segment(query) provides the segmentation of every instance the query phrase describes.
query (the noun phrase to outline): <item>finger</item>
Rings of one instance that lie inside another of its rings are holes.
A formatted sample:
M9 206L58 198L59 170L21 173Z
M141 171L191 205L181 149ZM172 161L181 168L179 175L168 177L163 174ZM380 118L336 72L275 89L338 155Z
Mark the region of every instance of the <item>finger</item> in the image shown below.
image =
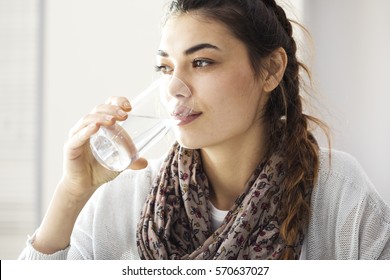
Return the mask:
M106 126L110 126L114 124L116 120L114 116L102 113L97 113L93 114L89 114L87 115L83 118L79 120L73 128L69 131L68 138L72 138L74 135L78 133L83 129L89 126L89 125Z
M78 157L82 151L82 147L89 142L89 138L95 133L98 131L99 127L97 124L92 123L82 129L70 138L65 146L67 154L69 159L73 159Z
M90 114L92 115L95 114L100 114L113 116L117 121L123 121L127 119L129 110L125 111L127 110L122 109L122 107L115 105L102 104L95 107Z
M136 170L138 170L146 168L148 164L148 161L144 158L140 158L138 159L132 163L129 167L129 169Z
M78 121L74 127L69 131L69 138L91 123L94 122L100 125L107 126L113 125L117 121L122 121L126 120L128 116L127 114L131 109L131 105L125 97L113 97L108 100L106 104L101 104L97 106L87 115ZM121 106L111 104L113 103L120 103Z
M126 97L118 96L111 96L106 102L106 104L115 105L120 107L124 110L126 111L130 111L131 109L131 105L129 101Z
M105 104L98 105L87 115L78 121L74 127L70 130L68 134L68 138L71 138L78 133L83 129L93 123L97 124L99 126L109 126L113 125L117 121L122 121L126 120L128 116L127 113L131 110L131 106L127 98L123 97L110 97Z
M113 104L101 104L97 106L90 112L93 113L102 113L114 115L119 116L121 116L120 111L128 112L131 110L131 106L130 108L128 107L124 109L123 107Z

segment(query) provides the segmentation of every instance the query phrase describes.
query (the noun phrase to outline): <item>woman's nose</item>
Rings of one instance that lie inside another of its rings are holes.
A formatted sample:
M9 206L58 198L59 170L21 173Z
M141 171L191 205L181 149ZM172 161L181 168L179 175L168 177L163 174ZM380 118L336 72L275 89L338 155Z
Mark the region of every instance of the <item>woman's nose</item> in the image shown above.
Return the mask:
M189 88L186 84L186 83L176 76L173 75L169 77L167 83L167 90L169 95L175 98L181 99L182 98L188 98L191 96L191 92Z
M194 103L192 96L191 90L181 79L174 75L169 76L165 77L166 81L165 91L163 99L163 103L166 108L170 114L180 115L184 116L185 115L189 115L193 109Z

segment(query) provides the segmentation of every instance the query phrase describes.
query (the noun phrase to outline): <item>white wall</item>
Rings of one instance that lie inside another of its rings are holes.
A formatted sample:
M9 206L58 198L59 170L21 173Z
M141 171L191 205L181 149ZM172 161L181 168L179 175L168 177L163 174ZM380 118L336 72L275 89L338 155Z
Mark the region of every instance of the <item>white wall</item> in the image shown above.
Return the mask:
M39 157L40 147L39 143L40 119L37 113L40 107L39 100L40 93L39 86L40 77L38 72L39 66L39 53L40 17L39 1L9 0L0 0L0 129L1 133L0 142L0 260L15 259L24 246L27 234L36 228L37 213L39 176L37 176L39 168Z
M390 94L389 89L390 67L390 18L388 14L390 7L390 1L384 0L357 1L353 0L304 0L304 13L305 25L309 30L313 38L315 48L314 57L314 76L322 105L326 105L325 118L332 130L334 136L333 143L334 148L340 149L348 152L357 158L384 199L390 205L390 166L388 162L390 157Z

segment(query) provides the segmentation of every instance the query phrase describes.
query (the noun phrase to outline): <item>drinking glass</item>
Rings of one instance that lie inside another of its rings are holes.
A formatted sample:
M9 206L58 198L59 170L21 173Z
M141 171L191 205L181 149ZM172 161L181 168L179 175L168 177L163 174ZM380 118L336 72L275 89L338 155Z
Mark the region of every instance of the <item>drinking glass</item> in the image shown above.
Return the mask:
M111 126L100 128L97 133L91 136L90 141L91 150L98 162L108 169L119 172L127 169L130 165L164 137L176 123L179 119L190 115L193 109L193 101L192 94L187 85L176 76L168 75L164 75L154 82L145 90L131 101L132 109L126 121L118 122Z

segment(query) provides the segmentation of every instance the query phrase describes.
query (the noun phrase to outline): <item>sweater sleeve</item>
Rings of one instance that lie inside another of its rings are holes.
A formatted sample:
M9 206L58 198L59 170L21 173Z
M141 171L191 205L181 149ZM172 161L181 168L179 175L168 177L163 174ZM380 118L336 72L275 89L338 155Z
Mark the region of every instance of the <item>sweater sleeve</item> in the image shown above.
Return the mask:
M84 207L79 216L72 232L70 245L64 249L51 254L45 254L36 250L33 245L37 230L35 231L33 235L28 237L25 248L19 256L18 259L23 260L55 260L78 259L92 259L92 250L91 246L92 242L91 235L92 237L92 224L97 198L100 194L100 189L104 188L103 184L93 195ZM117 182L117 179L113 180ZM112 183L110 182L106 184Z
M45 254L40 252L36 250L35 249L32 244L33 244L35 238L36 232L31 236L28 236L27 243L26 241L26 246L17 259L22 260L62 260L66 259L70 248L70 246L64 249L59 251L52 254Z
M148 193L153 180L158 171L161 160L150 161L147 168L138 171L128 170L124 171L114 180L103 185L94 193L81 212L73 229L70 244L66 249L48 255L35 250L33 244L35 237L35 233L28 238L26 246L19 256L19 260L49 260L82 259L134 259L138 258L135 241L135 229L143 203Z

